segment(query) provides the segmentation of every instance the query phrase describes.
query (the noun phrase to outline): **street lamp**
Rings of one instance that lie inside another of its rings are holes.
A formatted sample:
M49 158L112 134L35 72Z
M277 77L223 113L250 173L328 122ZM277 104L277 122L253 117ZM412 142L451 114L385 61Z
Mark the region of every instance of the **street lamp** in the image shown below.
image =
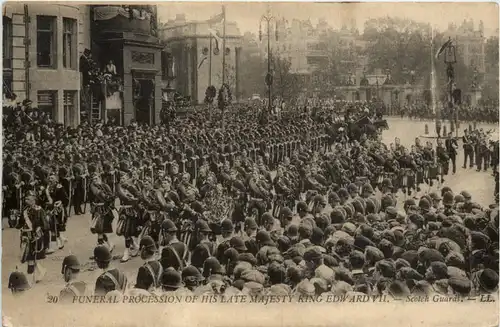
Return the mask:
M459 101L459 99L455 99L457 101L454 101L454 93L456 87L455 84L455 79L454 64L457 62L456 57L456 49L452 42L450 37L448 43L444 51L444 61L447 66L446 70L446 74L448 79L448 85L447 83L448 91L448 108L452 114L455 114L455 124L456 134L458 138L458 111L454 103ZM450 117L450 119L453 124L453 118Z
M272 92L273 76L271 72L271 58L272 58L270 41L271 37L271 24L274 20L275 28L275 38L278 42L278 23L276 18L271 15L270 9L268 6L267 13L261 16L259 24L259 40L262 41L262 23L265 21L267 24L267 44L268 62L267 73L265 78L265 82L268 88L268 114L270 114L272 110Z

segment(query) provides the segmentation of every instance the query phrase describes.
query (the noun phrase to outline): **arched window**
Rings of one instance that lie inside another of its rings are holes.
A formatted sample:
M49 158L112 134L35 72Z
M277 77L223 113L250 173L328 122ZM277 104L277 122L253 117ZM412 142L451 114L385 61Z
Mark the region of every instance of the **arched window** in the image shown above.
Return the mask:
M3 30L3 38L2 42L3 52L3 91L5 96L10 96L12 89L12 55L13 51L12 40L12 19L4 15L2 24Z

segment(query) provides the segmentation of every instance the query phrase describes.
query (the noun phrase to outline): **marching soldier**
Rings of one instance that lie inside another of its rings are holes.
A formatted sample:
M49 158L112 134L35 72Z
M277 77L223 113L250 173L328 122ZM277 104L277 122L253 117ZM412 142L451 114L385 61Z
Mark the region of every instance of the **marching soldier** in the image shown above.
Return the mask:
M63 203L63 208L65 212L65 217L69 217L71 213L71 205L73 201L73 196L74 189L73 180L73 176L70 176L70 170L65 166L59 168L58 172L58 176L59 184L61 184L64 190L65 195L66 195Z
M5 176L3 180L2 194L3 198L2 209L2 213L3 217L7 217L9 227L14 228L20 212L21 208L21 187L18 174L12 172Z
M114 205L115 197L110 187L101 181L100 176L96 173L93 174L90 186L92 220L90 229L93 234L97 234L97 240L99 245L106 244L111 252L114 248L114 245L108 238L106 234L113 233L112 222L117 214Z
M443 175L447 175L449 170L449 160L450 160L448 152L444 146L443 147L443 143L441 139L437 139L436 155L439 166L440 164L442 168L441 177L441 183L443 183L444 182Z
M74 207L75 215L80 215L84 213L82 206L86 204L87 198L87 174L85 169L82 164L77 162L73 167L74 183L73 203Z
M138 247L136 238L139 236L139 232L140 220L139 211L137 207L139 199L141 196L140 192L133 184L126 174L122 174L120 181L117 186L117 194L120 201L120 208L118 214L119 219L116 230L117 235L122 235L125 239L125 250L121 262L127 262L131 256L137 256Z
M473 168L474 164L474 157L473 159L474 154L473 145L473 141L470 135L469 134L467 129L465 129L464 132L464 136L462 137L464 154L464 160L463 169L467 168L467 159L469 159L469 168Z
M44 259L46 255L46 250L50 239L44 236L49 234L49 225L47 215L44 209L36 204L36 198L32 195L28 195L26 198L26 206L19 218L16 228L21 230L21 263L27 263L28 266L27 271L28 275L32 276L34 283L42 280L46 272L44 267L40 264L40 260Z
M101 176L103 183L107 184L111 190L112 191L114 192L115 190L116 179L116 175L115 171L112 166L112 163L106 160L103 164L103 172Z
M456 158L458 145L456 140L452 136L452 132L449 132L448 135L447 139L445 140L445 144L449 159L451 160L452 166L452 173L455 174L456 172Z
M67 242L67 238L63 235L66 229L67 216L63 206L69 202L69 197L64 187L57 181L57 177L52 173L48 178L48 183L45 189L45 198L47 202L47 207L50 221L51 231L51 243L56 242L59 249L64 248L64 243Z

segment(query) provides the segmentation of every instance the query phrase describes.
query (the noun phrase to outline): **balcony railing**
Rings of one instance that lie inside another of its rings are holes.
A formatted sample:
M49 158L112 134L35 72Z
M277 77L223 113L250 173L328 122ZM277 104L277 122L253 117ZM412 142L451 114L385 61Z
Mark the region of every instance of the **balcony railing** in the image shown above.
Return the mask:
M99 31L108 32L132 32L150 35L155 35L157 31L155 25L156 18L152 13L145 10L139 10L122 6L95 6L93 9L93 19Z

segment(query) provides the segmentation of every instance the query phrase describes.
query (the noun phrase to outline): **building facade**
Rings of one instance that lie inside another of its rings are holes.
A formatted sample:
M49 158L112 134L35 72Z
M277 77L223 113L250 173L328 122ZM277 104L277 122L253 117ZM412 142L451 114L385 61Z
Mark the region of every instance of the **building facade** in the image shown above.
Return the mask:
M70 126L79 125L80 117L80 107L79 103L80 89L79 52L90 44L90 35L86 19L88 12L87 6L68 4L37 3L31 2L26 4L10 2L4 5L3 16L3 79L4 95L6 90L16 94L16 101L28 99L33 101L33 105L44 111L51 116L54 121Z
M100 70L109 75L112 82L119 85L111 91L106 81L101 89L103 96L100 100L98 110L100 114L99 119L105 121L111 118L123 125L128 125L133 119L139 123L154 124L160 123L160 113L162 106L161 77L161 51L163 47L157 35L157 18L155 5L95 5L90 8L91 17L92 55L98 65ZM91 116L97 116L94 112L92 101L90 101Z
M223 57L222 51L225 51L225 81L231 89L234 98L239 94L240 80L241 34L235 22L226 22L226 28L225 49L223 49L222 30L220 25L215 26L206 21L186 21L185 15L177 15L176 20L171 20L159 27L159 36L165 46L164 56L169 58L163 69L163 89L172 88L183 96L190 98L192 102L200 104L204 102L207 87L212 85L218 89L222 86Z

